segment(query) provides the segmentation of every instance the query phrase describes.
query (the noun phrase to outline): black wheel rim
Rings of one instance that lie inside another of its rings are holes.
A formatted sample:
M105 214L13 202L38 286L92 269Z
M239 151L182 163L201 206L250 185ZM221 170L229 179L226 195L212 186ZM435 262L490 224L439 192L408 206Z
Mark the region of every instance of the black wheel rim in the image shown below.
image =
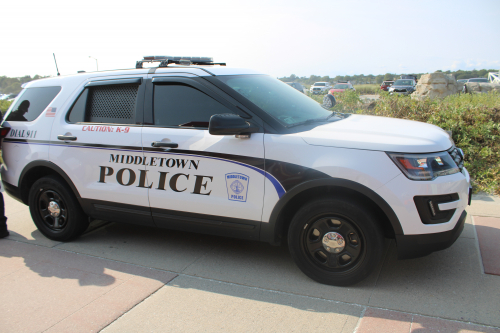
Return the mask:
M55 191L50 189L44 190L42 189L39 193L37 197L37 202L38 212L43 222L46 227L53 231L62 231L66 227L68 219L67 210L67 206L64 200L60 194ZM59 209L59 214L50 213L49 206L51 203L56 204Z
M365 237L354 222L344 217L336 216L320 216L310 220L302 231L301 237L303 250L309 261L322 269L334 272L345 272L355 267L364 256L365 248ZM339 253L333 253L327 250L323 242L323 239L327 233L336 233L341 235L345 242L344 248Z

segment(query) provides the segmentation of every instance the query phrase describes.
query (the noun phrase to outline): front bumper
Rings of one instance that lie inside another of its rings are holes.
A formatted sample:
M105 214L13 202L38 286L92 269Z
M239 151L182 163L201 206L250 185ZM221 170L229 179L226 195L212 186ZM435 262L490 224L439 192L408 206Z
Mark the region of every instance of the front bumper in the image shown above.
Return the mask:
M311 90L310 92L313 94L321 94L325 93L325 90Z
M6 193L18 201L24 204L24 203L21 198L20 192L18 187L11 184L7 182L2 180L2 186Z
M390 91L391 94L398 94L407 96L408 95L412 93L413 91L414 90L410 91L397 91L393 90L395 91Z
M396 240L398 251L398 259L410 259L425 256L433 252L445 249L449 247L455 242L462 232L464 228L465 221L467 214L465 210L464 210L461 215L454 228L448 231L438 233L415 235L396 235Z

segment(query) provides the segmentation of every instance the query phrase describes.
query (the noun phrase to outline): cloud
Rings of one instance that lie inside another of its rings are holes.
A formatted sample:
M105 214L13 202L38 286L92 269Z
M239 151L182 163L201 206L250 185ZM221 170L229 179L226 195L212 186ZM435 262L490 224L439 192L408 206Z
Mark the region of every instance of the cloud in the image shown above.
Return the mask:
M454 71L459 70L485 69L494 69L492 68L500 69L500 60L495 60L473 59L467 59L465 60L457 60L453 61L451 65L444 69L449 69Z

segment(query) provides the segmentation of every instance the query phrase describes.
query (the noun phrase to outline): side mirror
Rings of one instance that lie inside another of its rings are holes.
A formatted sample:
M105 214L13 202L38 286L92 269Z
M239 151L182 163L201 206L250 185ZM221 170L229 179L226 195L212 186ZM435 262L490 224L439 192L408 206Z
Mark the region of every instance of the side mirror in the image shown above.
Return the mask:
M210 118L208 130L211 135L237 135L253 133L257 132L259 129L258 127L246 121L246 120L235 114L215 114Z
M328 94L324 96L322 107L328 110L336 105L336 100L334 96L330 94Z

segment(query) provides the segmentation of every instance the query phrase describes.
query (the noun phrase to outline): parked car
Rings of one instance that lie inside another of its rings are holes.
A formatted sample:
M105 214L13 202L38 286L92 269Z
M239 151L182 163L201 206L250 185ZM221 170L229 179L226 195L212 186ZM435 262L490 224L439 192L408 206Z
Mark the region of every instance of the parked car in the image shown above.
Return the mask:
M415 80L413 81L418 82L417 77L418 76L412 75L402 75L401 74L400 79L404 79Z
M469 92L469 88L467 86L468 83L489 83L489 80L486 78L469 78L471 79L467 79L462 88L462 92L465 93Z
M386 81L382 82L382 83L380 87L381 90L388 91L388 90L394 83L394 81Z
M394 83L389 89L388 91L392 94L399 94L408 95L415 91L416 81L412 79L399 79L394 82Z
M355 89L351 83L349 82L351 81L339 81L338 83L334 85L332 89L328 90L333 94L336 93L343 92L346 90L351 90L355 91Z
M489 83L488 79L486 78L471 78L467 80L467 83L472 82Z
M296 82L288 82L285 84L287 84L299 91L303 93L307 92L306 91L306 90L300 83Z
M1 96L0 99L1 100L11 100L15 99L16 96L17 98L17 94L5 94Z
M452 246L463 230L471 194L470 177L463 163L463 154L449 134L435 125L401 119L333 112L275 78L250 70L214 66L210 58L188 58L157 56L138 61L135 69L60 76L28 82L7 112L0 128L3 163L1 167L2 189L28 207L39 231L48 238L60 242L70 241L83 234L93 219L187 231L205 234L288 245L291 257L304 274L321 283L336 285L350 285L362 280L379 267L386 251L385 237L395 239L398 259L419 257ZM157 68L143 68L142 62L152 59L161 63Z
M325 92L329 89L331 88L331 84L328 82L315 82L310 88L310 92L314 94L326 93Z

